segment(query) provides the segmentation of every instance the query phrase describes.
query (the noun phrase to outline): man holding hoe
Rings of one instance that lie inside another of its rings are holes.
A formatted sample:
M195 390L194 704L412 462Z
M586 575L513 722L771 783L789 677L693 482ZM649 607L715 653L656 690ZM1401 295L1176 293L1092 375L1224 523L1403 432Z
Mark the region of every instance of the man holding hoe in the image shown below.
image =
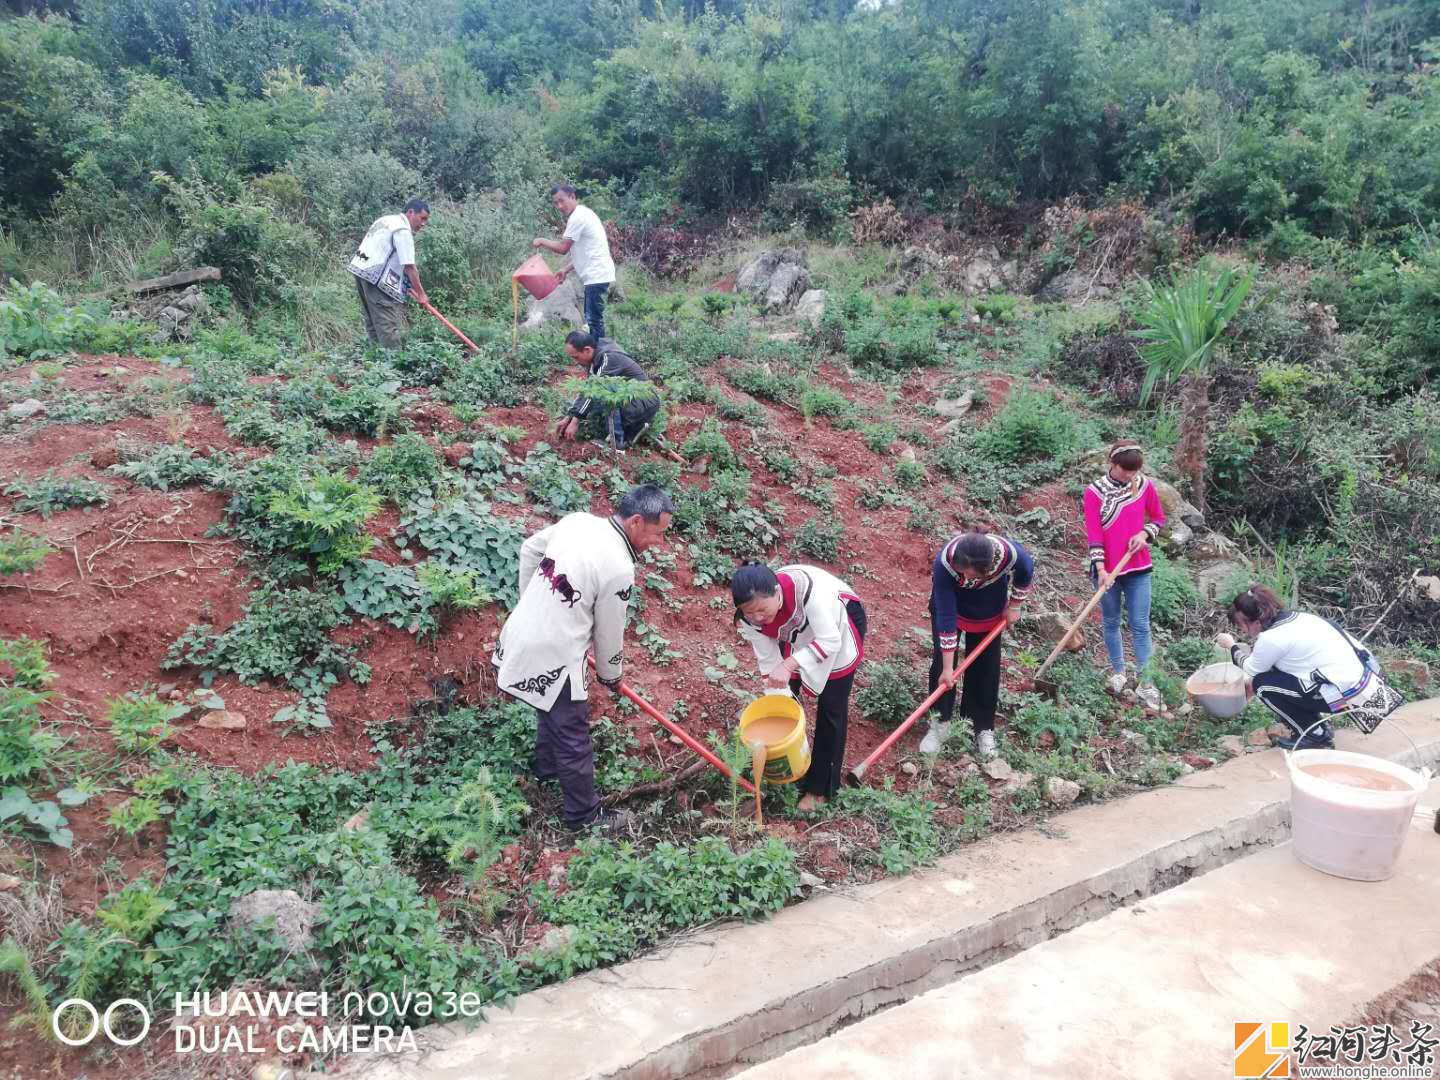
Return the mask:
M368 341L386 348L401 348L405 324L403 311L408 292L422 306L429 301L420 280L415 260L414 239L427 224L430 216L429 204L419 199L411 199L400 214L382 216L372 223L347 268L355 278Z
M576 189L568 184L555 186L551 192L553 206L567 218L562 238L558 241L541 238L533 239L532 247L571 257L555 275L561 282L572 269L577 273L584 287L584 320L590 335L598 342L606 336L603 317L606 296L615 279L615 268L604 227L598 216L593 210L579 202Z
M586 655L592 648L598 681L612 690L620 686L625 623L638 554L661 542L675 510L668 494L652 484L632 487L609 518L582 512L569 515L524 540L519 557L520 598L504 624L493 657L499 690L534 707L537 717L534 770L537 780L558 780L564 796L564 822L573 832L592 825L612 831L626 826L628 814L601 810L594 784L594 755L588 720L588 677Z

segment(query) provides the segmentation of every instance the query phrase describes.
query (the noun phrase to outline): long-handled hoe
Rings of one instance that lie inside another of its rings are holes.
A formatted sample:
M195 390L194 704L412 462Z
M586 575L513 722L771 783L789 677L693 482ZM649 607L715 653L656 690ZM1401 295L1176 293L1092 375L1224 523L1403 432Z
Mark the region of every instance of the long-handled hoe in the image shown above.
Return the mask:
M1036 673L1033 682L1034 689L1052 699L1058 699L1059 688L1057 683L1052 679L1041 678L1065 648L1077 630L1100 602L1106 592L1112 587L1120 572L1135 554L1135 550L1128 551L1120 560L1111 574L1100 585L1069 627Z
M863 761L846 772L845 781L848 786L860 786L868 769L887 752L909 729L923 715L948 691L956 685L964 672L1000 635L1006 625L1004 620L986 635L975 649L969 652L955 671L951 680L947 682L942 681L928 697Z

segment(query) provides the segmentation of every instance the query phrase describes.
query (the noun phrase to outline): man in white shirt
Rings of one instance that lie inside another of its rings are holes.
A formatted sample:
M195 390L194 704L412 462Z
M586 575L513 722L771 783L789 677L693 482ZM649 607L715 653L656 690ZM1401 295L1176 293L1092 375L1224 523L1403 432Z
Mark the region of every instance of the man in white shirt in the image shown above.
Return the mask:
M427 225L430 214L428 204L421 199L412 199L406 204L402 213L383 216L372 223L347 269L355 277L368 340L385 348L400 348L405 326L403 312L407 292L423 305L429 301L420 280L415 262L414 237Z
M559 185L552 189L552 203L559 212L566 216L566 225L561 241L535 238L532 247L572 257L556 274L561 282L571 269L577 273L584 287L584 318L590 334L597 342L605 336L603 316L606 295L615 278L615 268L604 226L595 212L579 202L576 190L572 185Z

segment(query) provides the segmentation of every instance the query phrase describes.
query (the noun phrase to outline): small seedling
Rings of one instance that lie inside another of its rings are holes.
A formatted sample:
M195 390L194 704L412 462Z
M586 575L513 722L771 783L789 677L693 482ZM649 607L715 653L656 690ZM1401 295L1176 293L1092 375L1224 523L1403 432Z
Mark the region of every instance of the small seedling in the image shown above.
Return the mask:
M161 818L161 804L153 798L142 796L135 796L112 808L106 820L110 826L133 838L149 825Z
M43 539L16 529L7 535L0 537L0 575L27 573L37 568L54 549Z

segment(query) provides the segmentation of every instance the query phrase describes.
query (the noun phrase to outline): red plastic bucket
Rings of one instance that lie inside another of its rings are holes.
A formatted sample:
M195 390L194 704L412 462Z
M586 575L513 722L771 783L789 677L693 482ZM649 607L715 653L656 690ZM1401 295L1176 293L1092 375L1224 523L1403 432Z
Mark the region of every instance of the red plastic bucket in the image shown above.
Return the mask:
M542 300L555 290L560 280L553 274L544 260L539 254L534 254L512 273L512 279L521 286L537 300Z

